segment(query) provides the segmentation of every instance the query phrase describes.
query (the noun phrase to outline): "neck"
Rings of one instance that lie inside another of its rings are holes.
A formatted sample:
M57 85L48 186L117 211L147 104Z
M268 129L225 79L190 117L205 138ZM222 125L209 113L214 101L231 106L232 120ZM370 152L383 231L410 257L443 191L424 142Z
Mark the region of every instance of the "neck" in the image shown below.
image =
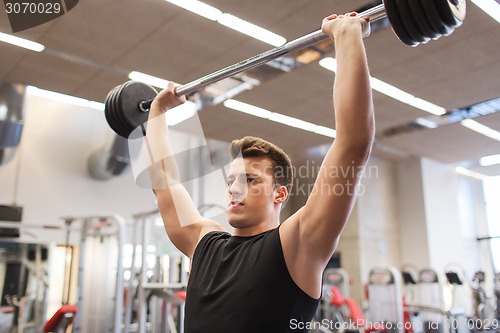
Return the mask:
M234 229L233 235L236 236L248 237L257 235L265 232L275 228L279 225L278 224L276 225L271 227L264 228L254 227L242 229Z
M279 225L279 214L275 214L275 216L271 219L267 221L265 221L256 225L251 226L242 228L234 228L233 235L236 236L253 236L267 231L278 227Z

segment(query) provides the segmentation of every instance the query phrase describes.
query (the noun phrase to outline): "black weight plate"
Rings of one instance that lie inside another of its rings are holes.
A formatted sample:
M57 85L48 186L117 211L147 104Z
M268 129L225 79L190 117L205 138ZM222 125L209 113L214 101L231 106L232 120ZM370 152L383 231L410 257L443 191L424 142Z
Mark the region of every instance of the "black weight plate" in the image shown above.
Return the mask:
M119 85L116 90L115 88L111 93L109 106L110 104L110 110L109 115L113 122L115 126L114 129L117 134L121 136L123 136L124 130L124 125L118 113L119 111L117 107L117 96L123 87L123 85Z
M461 25L465 16L465 1L457 0L452 1L457 3L456 4L449 2L452 0L435 0L435 4L441 17L445 23L447 25L452 28L455 28Z
M136 128L145 123L148 119L149 112L142 112L139 107L139 103L143 101L155 98L157 94L156 90L150 86L141 82L133 81L129 81L124 87L121 92L118 99L118 105L121 115L125 121L128 129L127 137Z
M110 96L113 90L117 88L115 86L114 88L110 90L105 99L104 104L105 105L104 110L105 118L109 126L114 130L114 124L112 121L110 113L111 112L110 103Z
M418 43L409 36L404 27L400 16L396 6L395 0L383 0L384 5L387 17L391 25L393 31L396 35L403 43L412 46L414 46Z
M142 112L139 107L139 101L144 99L140 96L140 92L136 92L132 89L128 88L128 86L138 84L143 85L145 84L134 81L129 81L124 84L124 88L121 93L117 100L117 104L120 110L120 114L126 128L126 136L128 137L133 130L139 126L140 126L139 122L144 123L142 122L147 121L148 113ZM141 118L134 123L134 116Z
M130 80L121 85L120 90L116 92L113 98L114 104L115 114L121 128L120 135L124 137L124 138L128 138L128 137L130 133L133 129L128 123L122 106L120 102L121 101L121 97L126 86L130 84Z
M112 129L114 131L117 133L119 129L117 124L115 120L113 106L112 98L115 91L119 89L120 86L116 86L118 87L115 87L110 91L106 97L105 102L105 117L108 124Z
M114 112L113 113L119 126L119 135L125 138L128 138L128 136L131 130L125 120L120 106L119 103L120 96L123 90L127 83L125 83L121 85L120 89L115 92L112 99L113 101L113 108Z
M428 42L431 38L426 37L423 32L419 28L415 20L409 7L408 1L415 1L413 0L396 0L396 6L400 15L401 20L405 29L410 37L415 41L419 43L424 43Z
M438 32L442 35L448 35L453 32L454 28L447 26L439 14L435 4L435 0L420 0L422 7L430 25L433 29Z
M122 88L122 85L120 85L112 92L110 100L111 111L110 114L115 124L117 134L123 136L123 130L124 132L123 126L124 126L119 117L117 109L116 98L117 95Z
M428 21L423 9L419 0L408 0L408 3L411 14L420 31L424 34L423 35L429 38L435 39L441 36L437 31L433 30Z

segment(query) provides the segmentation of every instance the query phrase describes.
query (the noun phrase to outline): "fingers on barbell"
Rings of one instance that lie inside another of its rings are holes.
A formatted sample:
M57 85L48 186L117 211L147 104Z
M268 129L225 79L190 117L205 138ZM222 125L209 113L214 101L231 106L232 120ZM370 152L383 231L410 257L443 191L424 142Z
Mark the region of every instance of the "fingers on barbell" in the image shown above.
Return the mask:
M325 19L329 21L330 20L336 19L336 18L353 17L357 16L359 14L356 12L349 12L345 14L332 14L326 17Z
M335 14L333 14L325 18L324 21L330 21L339 18L354 18L358 16L358 12L350 12L348 13L339 15ZM362 26L362 37L365 38L369 36L371 32L371 29L370 24L367 19L359 18L361 22Z
M339 16L336 14L332 14L328 16L323 20L329 21L337 18Z

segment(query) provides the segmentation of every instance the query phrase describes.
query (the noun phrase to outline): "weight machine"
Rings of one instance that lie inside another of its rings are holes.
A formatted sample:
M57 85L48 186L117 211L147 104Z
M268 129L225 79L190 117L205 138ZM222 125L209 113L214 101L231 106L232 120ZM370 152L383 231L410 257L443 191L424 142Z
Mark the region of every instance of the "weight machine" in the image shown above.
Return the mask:
M367 330L372 331L378 331L398 333L404 333L404 328L403 301L401 282L401 274L395 267L389 266L382 266L372 268L369 274L368 285L368 292L369 308Z
M185 289L187 282L187 269L188 265L187 258L178 251L169 240L166 234L163 223L159 217L158 210L138 214L134 215L134 235L130 271L130 278L127 284L127 288L124 326L122 331L126 333L133 332L146 333L167 332L172 333L183 332L184 314Z
M467 322L467 318L462 309L445 309L443 287L440 278L436 271L430 268L420 270L418 276L417 289L418 293L417 302L406 304L404 309L413 323L412 328L414 332L439 333L445 332L454 333L470 333ZM417 317L419 320L412 320Z
M123 250L125 238L123 218L117 215L111 216L63 217L62 219L68 227L68 242L70 233L77 233L79 237L79 244L77 304L78 313L74 319L72 333L103 332L122 333L123 309Z
M10 333L17 332L21 333L28 332L36 332L40 328L45 317L47 304L46 297L48 285L47 272L47 264L48 250L43 244L32 244L4 241L0 246L2 250L0 254L0 260L3 285L2 289L0 331L6 329Z

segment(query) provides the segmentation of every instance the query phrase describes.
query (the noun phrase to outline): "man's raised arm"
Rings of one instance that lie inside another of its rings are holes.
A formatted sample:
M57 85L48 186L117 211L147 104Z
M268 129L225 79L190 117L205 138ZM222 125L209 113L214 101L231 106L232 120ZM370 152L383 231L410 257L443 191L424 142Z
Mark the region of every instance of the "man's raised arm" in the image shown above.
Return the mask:
M316 258L318 265L326 265L334 251L340 234L345 224L354 204L356 196L356 186L359 182L363 169L367 162L374 138L374 120L370 80L365 50L362 38L369 27L365 21L356 17L356 12L340 16L332 15L323 20L322 30L334 40L336 53L337 68L333 91L333 98L336 126L336 138L324 159L314 186L306 204L300 212L298 217L301 243L312 258Z
M168 126L165 120L165 112L185 102L185 98L176 96L174 92L175 86L171 81L167 88L160 92L154 100L149 113L146 135L146 142L151 159L157 162L150 167L149 172L154 192L157 198L159 209L169 238L178 249L191 259L198 241L210 230L224 230L218 223L203 218L198 211L188 193L180 181L179 171L176 164L172 147L170 143Z

